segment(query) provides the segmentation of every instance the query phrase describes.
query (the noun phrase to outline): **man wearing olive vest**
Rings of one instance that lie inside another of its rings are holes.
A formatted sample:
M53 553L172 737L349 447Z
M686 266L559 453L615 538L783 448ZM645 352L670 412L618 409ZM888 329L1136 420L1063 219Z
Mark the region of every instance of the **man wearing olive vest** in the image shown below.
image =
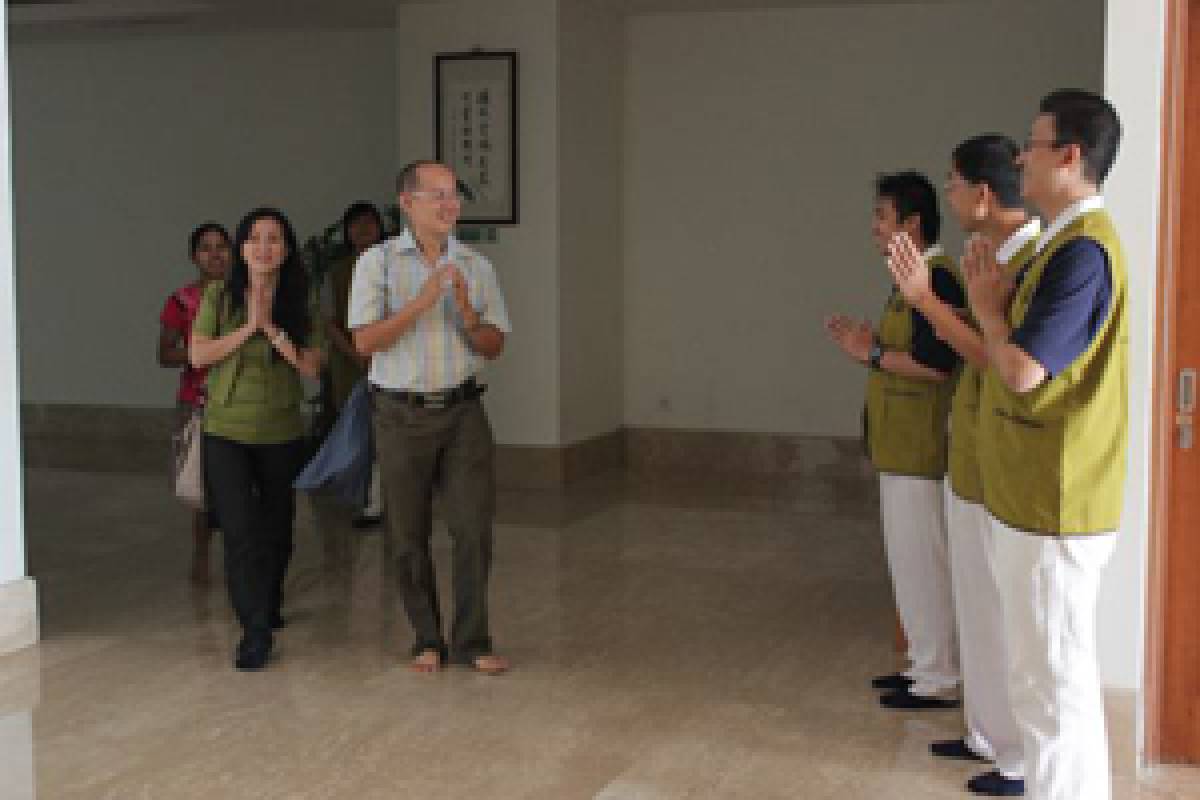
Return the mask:
M1117 154L1121 128L1116 112L1104 98L1079 90L1061 90L1044 97L1021 156L1023 194L1049 224L1038 240L1036 255L1017 277L1014 290L987 249L979 248L964 262L972 308L983 331L989 366L982 387L978 436L984 500L992 521L995 570L1004 608L1013 710L1024 741L1026 787L1035 800L1110 800L1110 784L1103 704L1095 651L1096 602L1102 569L1112 553L1121 517L1127 443L1127 369L1126 266L1121 244L1098 192Z
M888 691L879 699L884 707L904 709L954 708L958 702L950 696L960 680L941 481L946 471L947 452L946 427L959 359L953 350L937 338L928 320L893 287L877 329L838 314L825 321L830 336L850 357L870 368L867 391L866 434L870 459L880 474L881 515L885 546L896 602L909 642L909 670L873 679L872 686ZM928 179L918 173L904 172L877 179L872 234L880 255L887 257L889 244L896 233L907 233L930 265L932 291L950 306L964 307L965 300L952 263L937 244L940 230L936 193Z
M914 244L901 233L892 242L889 266L900 293L929 319L939 338L949 343L965 360L953 399L950 424L949 473L945 482L946 518L962 677L964 714L967 732L964 738L933 742L930 750L939 757L994 762L995 769L970 779L968 789L985 796L1017 796L1023 793L1024 751L1009 697L1002 605L990 558L992 536L976 454L979 392L987 355L982 336L960 311L940 301L930 288L929 270ZM998 246L997 261L1011 277L1032 258L1040 228L1037 218L1031 220L1022 203L1018 145L1006 136L987 134L968 139L954 149L944 192L951 212L971 238L971 248L979 238Z

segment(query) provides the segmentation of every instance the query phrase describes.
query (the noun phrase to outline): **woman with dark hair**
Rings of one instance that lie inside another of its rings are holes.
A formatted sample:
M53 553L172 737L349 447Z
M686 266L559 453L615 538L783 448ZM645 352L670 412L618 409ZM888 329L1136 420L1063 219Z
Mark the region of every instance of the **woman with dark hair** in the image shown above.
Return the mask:
M301 377L317 380L321 367L322 329L310 303L309 284L291 224L279 210L263 208L251 212L240 222L235 236L234 261L228 280L208 286L193 328L190 353L192 364L209 369L202 455L208 492L224 534L226 578L232 604L244 632L235 655L235 668L254 671L266 665L273 645L272 630L282 626L282 586L292 551L295 500L292 484L303 465L305 424L302 413L304 393Z
M348 207L342 216L342 236L348 252L346 256L332 264L327 278L326 307L326 331L330 342L325 412L328 420L337 419L355 385L366 377L368 361L355 350L347 325L350 287L356 263L363 253L383 240L384 219L376 206L367 202L357 202ZM378 468L376 464L366 506L353 519L354 527L368 527L379 524L382 515Z
M380 242L383 237L383 219L378 209L370 203L361 202L351 205L345 212L342 219L342 232L348 255L332 264L328 273L329 299L326 324L331 347L329 361L331 410L336 413L343 407L354 385L366 375L366 365L364 359L355 349L346 325L350 283L356 262L363 252Z
M223 280L229 268L232 255L232 244L228 231L218 223L206 222L193 230L189 238L189 255L199 274L198 278L175 291L168 298L160 315L161 328L158 345L158 361L161 367L180 370L180 383L176 394L178 414L177 427L181 429L204 404L206 371L191 365L188 359L188 350L193 322L199 309L205 288L212 282ZM212 528L208 512L200 510L193 513L193 549L191 580L198 584L207 583L209 576L209 548Z

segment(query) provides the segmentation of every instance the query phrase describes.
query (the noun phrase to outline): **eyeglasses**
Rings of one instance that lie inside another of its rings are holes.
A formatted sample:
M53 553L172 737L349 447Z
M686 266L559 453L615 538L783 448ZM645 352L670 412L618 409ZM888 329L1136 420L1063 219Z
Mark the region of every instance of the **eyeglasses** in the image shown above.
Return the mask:
M1052 139L1039 139L1026 138L1022 145L1022 152L1029 152L1038 147L1055 148L1063 146L1062 142Z
M417 190L409 193L411 196L430 200L439 204L447 204L452 203L461 204L465 199L464 195L458 192L443 190Z

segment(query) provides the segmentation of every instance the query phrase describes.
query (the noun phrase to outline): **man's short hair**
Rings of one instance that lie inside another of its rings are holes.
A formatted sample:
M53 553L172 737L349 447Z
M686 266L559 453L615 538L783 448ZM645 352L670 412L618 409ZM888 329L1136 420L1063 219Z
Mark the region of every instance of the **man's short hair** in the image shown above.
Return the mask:
M1019 151L1018 145L1009 137L999 134L984 134L966 139L953 150L952 159L954 170L970 184L986 184L1003 208L1014 209L1022 207L1020 167L1017 162Z
M1099 186L1107 177L1116 157L1122 133L1122 127L1116 110L1105 98L1095 93L1078 89L1060 89L1045 95L1039 106L1039 112L1050 116L1054 119L1056 147L1073 144L1081 148L1084 166L1084 177Z
M419 159L411 162L401 169L397 177L396 186L398 193L412 192L420 187L419 172L421 168L429 166L448 168L444 163L434 159Z
M892 174L884 174L877 177L875 183L876 198L888 199L892 202L898 222L905 222L915 214L919 216L921 237L927 247L935 244L939 241L941 221L935 189L927 177L917 171L905 171Z

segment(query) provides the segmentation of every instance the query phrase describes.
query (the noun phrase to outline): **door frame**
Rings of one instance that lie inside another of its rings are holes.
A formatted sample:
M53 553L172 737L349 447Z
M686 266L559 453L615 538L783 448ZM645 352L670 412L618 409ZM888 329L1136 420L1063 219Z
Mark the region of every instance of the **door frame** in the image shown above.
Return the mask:
M1170 460L1175 430L1175 325L1178 309L1176 289L1182 266L1181 237L1184 157L1183 153L1189 27L1189 4L1197 0L1166 0L1161 193L1155 324L1157 344L1154 355L1151 412L1150 497L1147 566L1147 607L1143 706L1144 760L1147 765L1161 763L1164 750L1164 708L1172 699L1165 696L1167 617L1169 602L1167 563L1172 538L1169 523Z

